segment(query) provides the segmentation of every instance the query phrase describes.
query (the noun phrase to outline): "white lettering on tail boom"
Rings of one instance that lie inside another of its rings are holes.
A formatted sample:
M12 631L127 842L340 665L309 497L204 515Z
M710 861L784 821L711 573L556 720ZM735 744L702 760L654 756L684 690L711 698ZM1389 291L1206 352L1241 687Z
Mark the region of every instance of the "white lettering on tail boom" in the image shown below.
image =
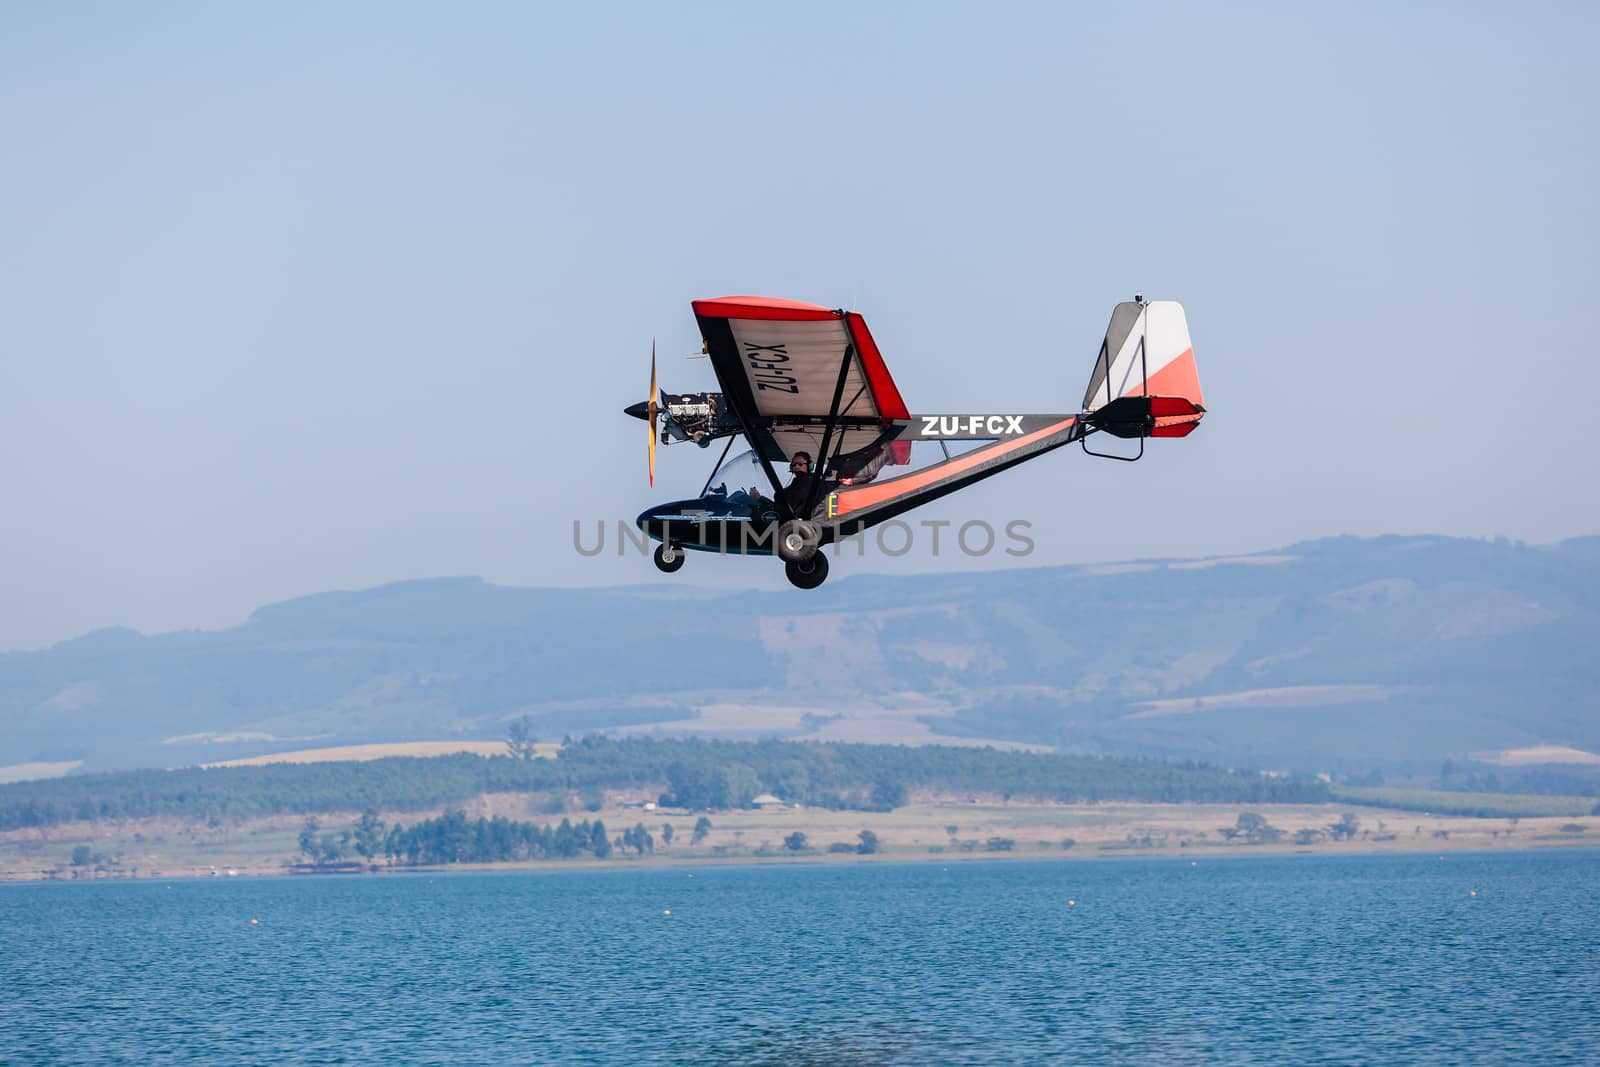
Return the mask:
M944 437L951 438L980 439L999 438L1019 435L1024 432L1023 415L968 414L920 416L922 424L918 436L923 439Z

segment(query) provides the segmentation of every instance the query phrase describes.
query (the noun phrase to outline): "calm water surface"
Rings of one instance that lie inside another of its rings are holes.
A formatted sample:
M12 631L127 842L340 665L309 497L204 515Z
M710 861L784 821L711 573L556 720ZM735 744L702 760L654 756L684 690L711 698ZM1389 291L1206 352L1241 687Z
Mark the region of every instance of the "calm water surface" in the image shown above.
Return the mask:
M818 1063L1530 1064L1600 1063L1600 851L1479 855L1060 862L677 869L0 886L0 1063Z

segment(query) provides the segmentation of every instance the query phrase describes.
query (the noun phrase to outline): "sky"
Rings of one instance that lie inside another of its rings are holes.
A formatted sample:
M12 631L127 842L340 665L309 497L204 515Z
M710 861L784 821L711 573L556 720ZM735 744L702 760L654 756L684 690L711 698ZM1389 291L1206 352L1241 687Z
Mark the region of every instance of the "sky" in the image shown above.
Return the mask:
M0 18L0 649L35 648L112 624L152 632L237 625L257 606L309 593L439 575L479 575L498 584L783 587L775 561L696 557L669 579L638 554L580 556L573 536L698 489L717 456L680 444L660 453L656 489L645 485L645 429L620 409L645 396L652 339L668 390L715 388L688 302L724 294L768 294L863 312L912 411L1076 411L1112 306L1137 292L1185 304L1210 413L1200 431L1125 465L1066 451L1032 462L906 518L1029 522L1035 551L1023 560L914 552L835 561L833 582L855 573L1248 553L1335 534L1432 533L1543 542L1600 533L1600 466L1587 412L1600 387L1590 336L1597 277L1596 9L1586 4L979 5L6 4Z

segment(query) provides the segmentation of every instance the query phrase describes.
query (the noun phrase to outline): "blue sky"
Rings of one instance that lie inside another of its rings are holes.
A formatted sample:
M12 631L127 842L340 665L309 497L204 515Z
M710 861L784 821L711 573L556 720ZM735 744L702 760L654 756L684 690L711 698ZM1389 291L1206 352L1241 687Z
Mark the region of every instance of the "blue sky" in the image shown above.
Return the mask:
M1544 541L1600 532L1599 469L1586 410L1600 383L1592 348L1597 169L1591 116L1600 82L1588 51L1600 19L1585 5L1062 6L648 5L6 5L0 17L0 634L0 647L35 647L105 624L160 630L235 624L257 605L305 593L445 573L516 584L609 584L660 579L644 559L576 556L571 522L630 517L654 500L695 491L716 457L681 446L663 452L656 495L644 486L643 431L619 409L644 395L653 336L669 389L712 387L687 303L696 297L759 292L863 311L913 411L1075 410L1111 306L1136 291L1186 304L1211 414L1200 432L1127 466L1067 453L1035 462L911 517L1032 521L1036 564L1249 551L1337 533L1431 532ZM742 588L782 584L772 561L695 559L672 580ZM849 563L848 571L1002 564L916 555Z

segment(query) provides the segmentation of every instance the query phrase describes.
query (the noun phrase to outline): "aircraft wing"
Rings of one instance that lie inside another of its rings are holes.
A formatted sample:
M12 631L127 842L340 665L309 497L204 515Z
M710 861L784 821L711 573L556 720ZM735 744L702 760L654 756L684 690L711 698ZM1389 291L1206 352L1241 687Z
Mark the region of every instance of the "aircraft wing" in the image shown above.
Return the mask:
M731 296L692 302L711 362L724 392L750 431L753 444L786 456L804 449L820 462L817 452L837 392L839 396L839 426L844 436L840 452L851 453L875 443L889 420L909 419L909 412L862 317L857 313L827 309L822 306L767 297ZM890 461L905 462L903 455Z

